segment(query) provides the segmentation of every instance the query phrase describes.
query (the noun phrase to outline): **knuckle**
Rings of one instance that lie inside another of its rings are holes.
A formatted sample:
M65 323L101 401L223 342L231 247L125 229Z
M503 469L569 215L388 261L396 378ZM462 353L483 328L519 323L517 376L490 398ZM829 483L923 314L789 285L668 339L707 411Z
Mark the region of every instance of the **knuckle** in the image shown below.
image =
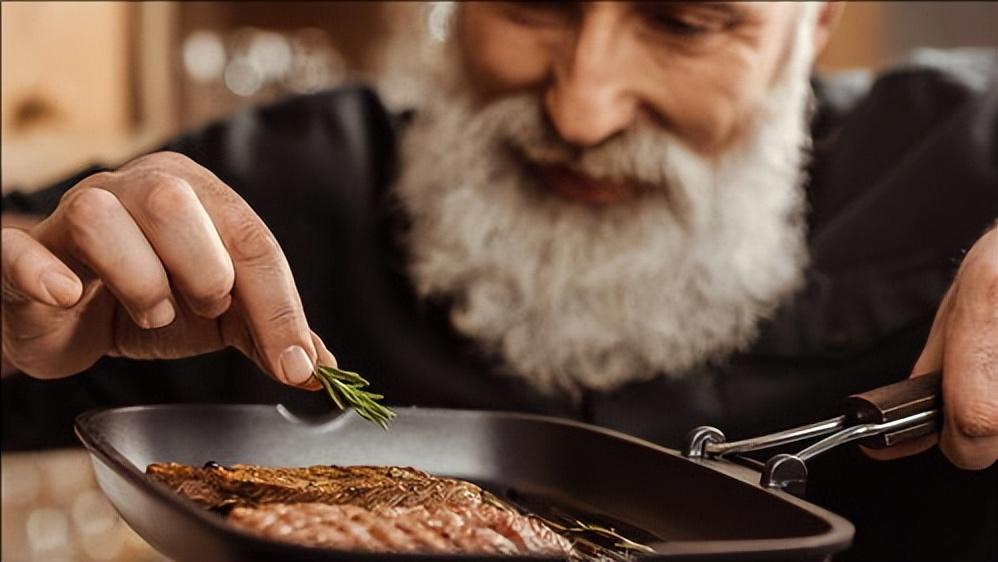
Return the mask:
M285 303L274 307L269 312L266 319L269 326L290 327L297 325L300 317L296 308L289 303Z
M196 164L192 159L180 153L172 151L159 151L142 156L133 162L137 166L148 166L152 168L162 168L171 169L175 167L188 167Z
M59 206L64 206L77 197L79 192L95 188L110 188L116 185L119 177L118 173L107 171L103 171L91 175L85 178L64 192L60 198L59 202Z
M111 193L102 189L82 189L66 202L64 206L64 215L66 226L72 235L78 235L88 231L97 225L103 224L112 219L116 214L120 205L116 197Z
M152 217L158 217L164 215L182 214L194 204L196 204L196 197L192 188L186 180L169 173L155 170L146 173L142 181L148 185L144 195L142 205L145 211Z
M117 181L118 177L116 173L109 171L102 171L89 176L77 184L80 188L100 187L113 185Z
M967 438L974 439L998 436L998 404L977 400L953 413L953 422L955 431L960 435Z
M231 237L226 242L233 259L240 262L255 263L272 261L280 252L279 245L271 232L255 217L247 217L239 220L233 230Z

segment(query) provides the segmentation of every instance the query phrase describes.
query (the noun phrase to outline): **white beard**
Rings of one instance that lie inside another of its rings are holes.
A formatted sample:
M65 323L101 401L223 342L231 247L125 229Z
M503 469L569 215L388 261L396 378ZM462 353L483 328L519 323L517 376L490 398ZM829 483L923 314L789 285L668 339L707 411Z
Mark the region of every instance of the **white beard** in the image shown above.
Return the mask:
M569 153L543 122L540 101L535 94L507 98L473 110L466 88L456 79L458 61L449 63L450 82L418 114L402 142L402 171L394 192L413 223L406 235L410 274L420 297L450 301L452 327L500 360L510 374L524 378L545 391L611 390L624 384L661 375L681 376L705 362L718 361L753 342L760 322L801 285L806 258L802 166L807 139L811 23L804 21L781 77L752 128L738 144L716 158L703 158L663 131L631 130L570 160ZM627 202L599 207L570 202L543 190L516 152L536 161L564 162L592 177L635 180L656 187Z

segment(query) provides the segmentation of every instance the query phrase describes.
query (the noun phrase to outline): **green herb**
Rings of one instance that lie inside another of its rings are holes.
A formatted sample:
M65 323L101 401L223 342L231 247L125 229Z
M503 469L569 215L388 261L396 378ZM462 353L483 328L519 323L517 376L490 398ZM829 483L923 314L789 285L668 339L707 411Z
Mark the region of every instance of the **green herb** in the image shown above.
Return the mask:
M319 380L335 403L341 409L345 409L347 405L352 406L357 414L367 420L376 423L387 430L389 422L397 415L393 411L378 402L384 396L364 390L370 383L357 373L326 366L317 366L314 376Z

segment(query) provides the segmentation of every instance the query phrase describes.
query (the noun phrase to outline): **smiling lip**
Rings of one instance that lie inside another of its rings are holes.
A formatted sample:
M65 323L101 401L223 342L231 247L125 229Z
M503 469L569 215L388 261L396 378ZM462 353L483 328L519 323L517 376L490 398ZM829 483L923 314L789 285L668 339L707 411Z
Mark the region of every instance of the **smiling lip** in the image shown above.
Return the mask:
M573 201L596 205L608 205L621 202L630 199L638 193L639 187L634 182L595 179L581 174L562 164L537 164L533 167L544 186L560 196Z

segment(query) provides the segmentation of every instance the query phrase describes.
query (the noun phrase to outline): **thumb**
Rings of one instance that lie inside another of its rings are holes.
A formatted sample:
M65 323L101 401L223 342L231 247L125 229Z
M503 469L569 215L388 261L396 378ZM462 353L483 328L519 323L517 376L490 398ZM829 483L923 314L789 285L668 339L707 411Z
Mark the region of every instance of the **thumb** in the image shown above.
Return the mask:
M3 298L5 304L33 301L53 307L68 308L77 303L82 295L84 285L74 272L43 245L21 229L5 228L2 232L2 254Z
M107 343L103 333L97 330L79 334L78 325L94 313L80 314L75 307L84 299L84 286L80 279L47 248L24 231L8 228L2 230L2 290L3 298L2 325L4 358L20 370L33 376L45 378L55 378L75 373L87 367L105 352Z

